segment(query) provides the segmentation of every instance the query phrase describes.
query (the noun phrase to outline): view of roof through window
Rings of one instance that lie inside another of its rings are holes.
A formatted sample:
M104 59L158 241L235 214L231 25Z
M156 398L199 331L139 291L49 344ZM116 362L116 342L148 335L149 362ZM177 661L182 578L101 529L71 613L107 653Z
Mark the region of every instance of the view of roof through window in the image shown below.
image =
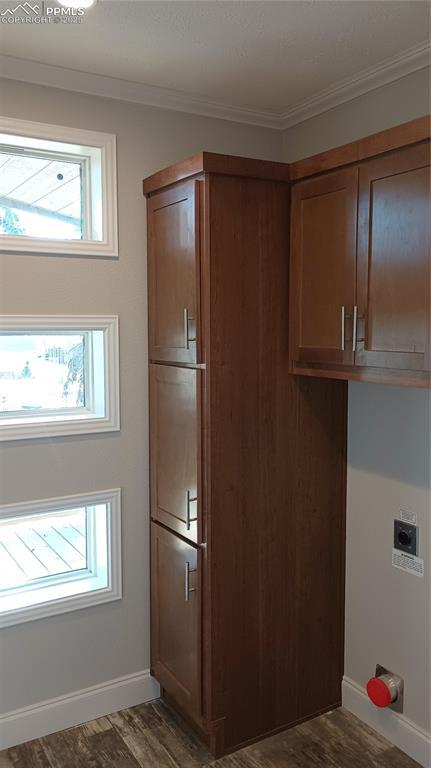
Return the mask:
M31 413L46 409L67 409L84 407L86 403L84 364L86 334L83 332L60 335L36 333L30 334L0 334L0 415L23 411Z
M37 152L33 154L26 150L13 152L4 147L0 149L0 234L47 238L80 239L84 238L83 205L82 192L83 184L83 161L77 158L72 161Z
M53 576L75 572L87 568L87 536L86 507L58 513L48 513L0 520L0 590L22 587Z

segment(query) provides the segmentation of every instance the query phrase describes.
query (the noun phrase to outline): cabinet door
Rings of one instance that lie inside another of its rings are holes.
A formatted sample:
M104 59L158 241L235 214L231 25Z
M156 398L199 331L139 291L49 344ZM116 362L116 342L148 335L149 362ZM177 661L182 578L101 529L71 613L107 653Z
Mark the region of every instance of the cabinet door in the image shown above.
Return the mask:
M430 284L430 150L427 142L366 163L360 168L360 186L358 248L358 340L355 361L357 365L420 371L429 370Z
M294 187L292 195L291 310L292 326L292 354L295 362L317 364L322 363L353 364L352 339L352 315L355 301L356 264L357 190L358 169L352 168L302 182Z
M176 531L186 538L196 542L201 535L199 507L200 491L200 414L201 370L159 365L150 365L150 433L151 515L153 519Z
M149 230L148 245L149 293L149 332L150 360L157 361L196 363L199 342L199 276L199 181L189 181L152 196L148 203L148 226Z
M152 672L162 686L175 700L179 706L191 714L199 715L201 708L201 641L200 618L200 567L198 550L170 532L152 522L151 535L151 642Z

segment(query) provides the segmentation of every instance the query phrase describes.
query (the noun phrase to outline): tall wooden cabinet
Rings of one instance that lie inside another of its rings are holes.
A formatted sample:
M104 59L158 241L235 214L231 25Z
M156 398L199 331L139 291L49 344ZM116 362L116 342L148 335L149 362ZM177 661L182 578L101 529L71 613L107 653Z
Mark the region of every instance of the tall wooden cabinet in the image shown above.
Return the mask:
M346 449L346 387L345 382L289 376L289 258L289 194L287 165L202 153L143 181L148 203L150 395L152 670L161 685L163 699L191 722L216 756L340 704L343 667L344 535ZM331 199L322 197L321 226L329 212L350 205L352 180L346 177ZM340 319L333 318L325 331L309 325L306 333L316 339L316 350L331 350Z
M430 261L431 227L430 164L429 121L420 120L406 125L398 143L410 138L409 146L392 147L394 131L387 131L388 152L351 163L361 153L357 143L332 152L333 164L351 162L348 167L298 180L292 190L291 305L291 337L292 371L298 373L419 386L430 386ZM322 163L328 165L331 159L330 152L323 156L297 163L299 173L314 174ZM369 137L370 154L379 144L375 137Z

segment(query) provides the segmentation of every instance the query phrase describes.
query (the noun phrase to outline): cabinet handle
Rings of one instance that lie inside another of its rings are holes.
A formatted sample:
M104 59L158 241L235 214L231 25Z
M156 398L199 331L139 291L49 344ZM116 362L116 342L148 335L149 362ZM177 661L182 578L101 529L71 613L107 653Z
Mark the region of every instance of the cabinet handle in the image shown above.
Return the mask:
M186 560L185 567L185 600L187 603L190 599L190 593L196 591L196 588L190 588L190 563Z
M184 348L189 351L189 347L190 343L196 341L196 336L192 338L189 335L189 323L195 319L194 317L190 316L187 308L184 308L183 312L184 324Z
M345 308L344 304L341 308L341 351L345 351L345 321L346 317L345 312Z
M353 322L352 343L352 351L356 353L357 339L357 327L358 313L358 309L357 305L355 305L353 311Z
M191 494L190 490L187 490L186 495L186 529L190 531L191 523L191 522L195 522L198 518L191 518L190 511L190 506L192 502L196 502L197 501L197 497L192 497Z

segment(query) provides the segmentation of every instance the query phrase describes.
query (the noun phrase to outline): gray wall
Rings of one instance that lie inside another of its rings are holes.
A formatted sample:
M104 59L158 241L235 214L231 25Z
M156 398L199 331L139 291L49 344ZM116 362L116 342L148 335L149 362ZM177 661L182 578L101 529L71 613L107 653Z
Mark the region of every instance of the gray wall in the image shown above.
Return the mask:
M118 261L60 257L5 255L0 256L0 312L4 314L118 313L120 320L121 432L111 435L14 442L0 446L0 504L115 487L123 488L123 536L124 600L0 631L0 713L6 712L131 673L149 668L148 545L148 478L146 253L145 202L140 191L143 176L202 149L272 159L281 157L282 134L269 130L129 104L10 81L2 81L0 95L2 115L114 133L118 136L118 164L120 257Z
M377 662L405 677L405 716L426 730L430 731L430 701L431 679L430 652L430 448L430 393L425 391L351 382L349 389L347 532L346 648L345 675L363 687L374 672ZM293 161L429 113L430 78L428 70L422 70L294 127L284 132L284 160ZM420 555L426 560L426 574L423 580L392 568L391 557L393 522L401 508L416 512L420 528Z
M426 731L430 731L430 601L431 597L429 568L430 560L430 395L428 391L367 384L351 383L349 389L348 475L347 510L346 659L345 675L364 686L378 663L400 674L405 680L405 715ZM401 509L416 513L420 530L420 556L425 559L426 574L422 579L391 567L393 522Z
M145 204L141 196L141 179L153 171L201 149L291 161L427 113L429 85L425 72L416 73L282 133L211 119L143 107L3 80L0 95L2 114L116 133L118 138L120 257L118 262L34 256L2 256L0 260L0 313L116 313L120 314L122 430L114 436L63 438L53 441L19 442L0 447L0 503L5 503L117 486L123 487L124 595L123 601L4 630L0 634L0 713L149 667L148 565L147 388ZM421 527L421 554L429 561L429 393L374 385L352 384L349 393L349 429L346 674L362 686L378 661L406 677L406 715L419 725L429 729L429 577L423 581L396 571L390 565L392 519L402 506L417 512ZM407 610L400 619L400 596Z
M288 162L294 161L405 122L428 113L430 104L430 82L429 69L423 69L381 88L372 91L347 103L301 123L285 131L283 141L283 159Z

